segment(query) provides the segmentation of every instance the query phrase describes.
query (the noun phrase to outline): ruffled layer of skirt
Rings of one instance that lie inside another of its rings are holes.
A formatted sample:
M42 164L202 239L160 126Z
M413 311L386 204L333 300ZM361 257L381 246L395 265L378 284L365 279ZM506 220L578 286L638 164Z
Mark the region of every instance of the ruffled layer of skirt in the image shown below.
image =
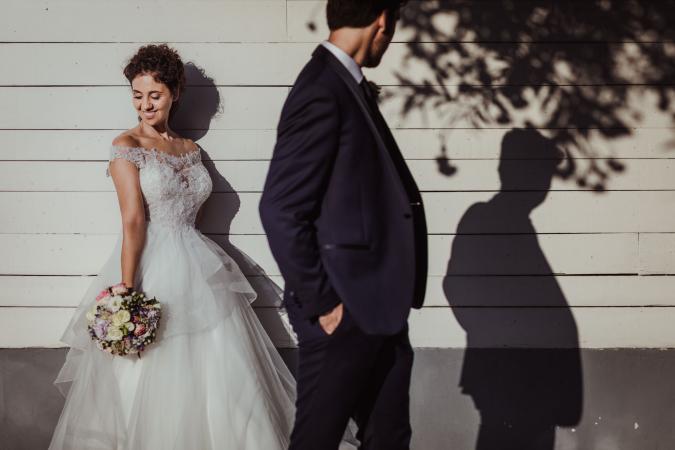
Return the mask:
M87 334L85 314L100 289L120 281L120 243L89 289L61 339L72 347L55 383L68 396L49 449L131 450L244 449L273 450L287 448L294 412L294 380L261 325L250 305L256 294L233 260L216 244L193 228L172 228L149 224L145 247L137 272L136 287L162 302L162 322L157 342L148 347L141 357L115 357L98 350Z

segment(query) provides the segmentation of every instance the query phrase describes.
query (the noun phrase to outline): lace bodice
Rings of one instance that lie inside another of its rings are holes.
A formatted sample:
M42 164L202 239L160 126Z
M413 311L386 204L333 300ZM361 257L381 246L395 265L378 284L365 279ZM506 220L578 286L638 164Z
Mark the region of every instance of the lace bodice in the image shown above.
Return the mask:
M121 158L134 163L139 169L140 182L146 209L146 218L154 224L160 224L178 228L186 226L193 227L199 209L209 196L212 189L212 182L210 176L201 161L200 149L178 156L171 155L157 150L138 147L132 147L112 146L110 152L110 161Z

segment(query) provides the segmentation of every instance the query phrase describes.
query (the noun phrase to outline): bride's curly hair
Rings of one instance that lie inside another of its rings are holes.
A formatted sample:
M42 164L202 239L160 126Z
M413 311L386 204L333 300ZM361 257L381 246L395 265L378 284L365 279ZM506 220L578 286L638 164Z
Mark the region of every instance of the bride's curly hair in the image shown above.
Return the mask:
M163 83L169 88L174 97L179 96L184 89L186 80L185 81L184 65L177 51L165 44L156 45L150 44L141 47L130 60L124 69L123 73L128 80L130 84L135 77L141 74L152 74L156 81Z

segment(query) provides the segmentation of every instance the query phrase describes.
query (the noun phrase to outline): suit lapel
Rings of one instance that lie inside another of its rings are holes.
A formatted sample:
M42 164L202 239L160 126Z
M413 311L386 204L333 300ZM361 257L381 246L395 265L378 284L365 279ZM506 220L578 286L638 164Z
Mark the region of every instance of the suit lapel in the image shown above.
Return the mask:
M384 150L386 150L386 145L375 123L366 100L361 90L361 88L348 70L326 49L321 45L315 52L320 52L325 55L325 59L331 67L340 77L345 83L354 97L368 124L376 138L379 146Z
M315 50L314 55L322 55L329 65L340 77L347 86L355 99L375 139L378 148L383 155L383 160L386 161L386 165L399 191L406 204L410 203L406 192L383 137L380 132L374 120L373 115L377 112L371 112L360 86L349 72L336 57L321 45Z

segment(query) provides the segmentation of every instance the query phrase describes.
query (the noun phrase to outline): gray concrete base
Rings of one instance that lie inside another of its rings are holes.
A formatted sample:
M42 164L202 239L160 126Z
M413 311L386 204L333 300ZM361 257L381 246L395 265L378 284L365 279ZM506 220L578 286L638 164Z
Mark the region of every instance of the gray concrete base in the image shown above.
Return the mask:
M473 374L478 381L471 391L492 390L492 400L479 397L478 403L484 405L485 414L503 415L504 426L516 436L489 429L491 436L503 439L498 443L486 441L479 447L477 441L481 418L472 396L465 395L458 386L464 363L464 351L456 349L417 349L412 388L413 448L421 450L503 450L531 448L540 450L675 450L675 350L635 349L595 350L581 350L580 389L552 375L557 372L572 376L568 367L562 366L567 357L558 350L533 350L525 359L519 350L469 350L484 360L497 361L502 365L493 373ZM554 443L546 442L546 427L557 420L568 424L554 428ZM508 367L508 358L519 365L518 370ZM519 444L521 438L532 443L529 448ZM490 380L494 385L479 386L484 379ZM580 416L578 420L573 418L576 407Z
M609 350L581 350L581 363L570 372L569 355L557 350L473 350L468 364L462 349L417 349L411 394L414 450L500 450L529 448L547 450L675 450L675 350L631 349ZM64 360L65 349L0 349L0 449L33 450L46 448L64 400L51 384ZM287 349L281 353L292 367L296 355ZM482 415L485 424L483 437L478 441Z

